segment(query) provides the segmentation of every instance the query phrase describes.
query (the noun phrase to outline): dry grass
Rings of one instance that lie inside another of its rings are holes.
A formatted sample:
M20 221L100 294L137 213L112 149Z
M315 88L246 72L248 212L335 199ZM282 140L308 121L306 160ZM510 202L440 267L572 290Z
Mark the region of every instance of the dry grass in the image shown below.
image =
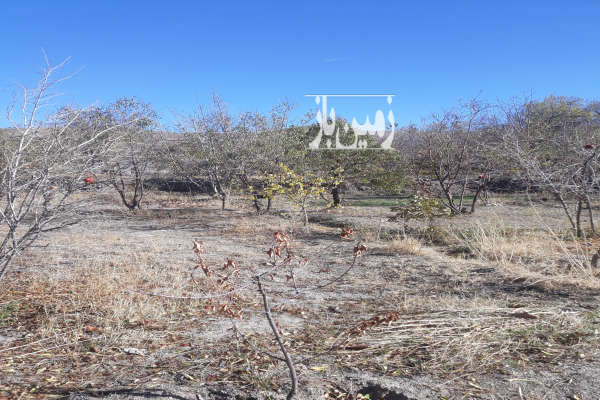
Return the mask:
M176 296L187 296L200 295L202 288L198 288L190 278L190 270L159 264L147 255L131 255L129 262L111 261L100 263L92 262L86 265L80 265L68 272L56 273L49 271L37 278L25 277L5 283L0 298L1 303L17 303L29 309L38 305L44 310L37 316L35 330L41 329L40 333L45 336L57 334L58 327L68 327L75 331L91 325L105 331L119 331L124 325L140 323L147 321L161 321L168 324L184 320L192 315L200 316L207 302L171 300L167 298L153 297L137 294L132 291L148 291Z
M393 252L404 255L419 255L423 254L423 250L424 246L418 239L411 237L399 237L388 242L387 245Z
M458 221L450 239L432 247L424 239L407 236L384 241L378 220L384 213L382 209L368 210L367 216L360 214L366 207L327 211L328 221L305 230L292 219L273 215L254 216L252 210L220 212L218 202L152 194L148 202L165 205L169 210L147 209L130 216L92 222L89 228L51 234L48 248L34 249L16 262L18 273L2 283L0 294L0 373L8 377L0 383L0 397L43 398L84 388L137 387L175 381L186 385L220 383L272 392L286 384L283 364L266 356L263 351L277 352L276 345L264 326L259 303L250 291L221 299L180 299L143 294L150 293L178 297L200 297L222 291L213 281L203 280L200 269L192 280L190 273L195 264L190 239L206 240L212 251L205 257L210 265L219 266L231 255L240 265L240 279L244 279L244 269L264 262L264 244L275 230L291 232L299 253L311 256L311 274L299 279L319 282L330 269L345 270L344 253L328 251L333 240L339 242L339 228L352 213L375 222L369 226L358 226L349 248L359 239L373 244L358 266L332 287L304 296L290 296L284 289L271 291L282 333L300 367L301 376L318 375L315 366L348 367L390 376L424 373L447 378L459 375L502 372L508 364L531 369L575 357L588 360L599 345L600 310L577 307L577 301L593 295L600 286L599 279L589 267L589 257L599 244L594 239L575 240L546 229L531 215L533 228L515 227L512 220L493 217ZM573 300L553 297L551 289L571 290ZM459 243L468 259L444 254ZM114 210L117 205L107 198L102 210ZM243 312L241 318L232 318L231 307ZM170 217L171 207L184 207ZM132 354L126 350L139 349L143 355ZM395 315L390 320L376 318L383 315ZM490 270L489 275L472 270ZM535 296L525 291L535 287ZM13 340L1 342L3 335Z
M247 217L242 217L237 220L232 226L222 229L224 234L244 236L249 235L263 234L271 229L273 229L271 224L263 219L259 220L257 218Z
M428 374L453 379L459 376L504 373L510 368L529 369L537 365L544 368L569 358L592 360L596 357L597 347L600 342L600 309L593 311L569 311L559 305L547 307L525 306L516 302L475 296L467 299L454 296L424 297L420 295L399 299L395 297L389 299L390 308L338 323L335 330L324 329L324 320L320 318L304 331L294 336L294 342L308 354L322 354L313 358L311 363L328 368L358 368L378 375L401 376Z
M169 209L198 207L219 206L218 201L219 200L207 195L170 192L164 192L153 190L145 191L143 200L142 207L147 208L164 208ZM120 200L115 192L113 197L113 201L120 205Z
M400 318L392 323L380 325L356 337L346 333L341 345L336 346L335 353L341 363L349 365L347 356L352 355L351 363L391 375L430 372L455 374L502 370L509 364L529 365L533 362L551 363L568 353L576 352L580 358L591 357L594 346L588 342L598 343L598 325L600 321L600 314L591 312L586 313L568 312L557 309L532 310L479 305L474 308L432 310L424 311L422 306L418 311L404 310L399 313Z
M485 262L489 262L500 266L508 272L537 280L559 285L564 284L574 284L590 288L600 288L600 271L595 271L590 264L591 258L598 248L598 241L591 239L576 239L567 235L560 236L551 230L529 229L514 229L501 222L486 225L476 222L469 227L462 227L453 231L454 237L459 244L459 251L464 255L473 256Z
M0 293L0 309L5 311L0 326L11 326L17 338L7 346L0 346L0 371L12 377L4 381L6 393L23 398L47 398L51 394L70 389L107 387L115 379L123 385L137 384L142 375L147 383L157 377L157 363L165 370L183 371L189 369L181 358L182 351L189 353L194 343L220 340L221 332L214 339L208 336L199 338L188 332L196 332L218 319L231 317L227 311L241 303L250 309L256 305L235 295L209 300L184 300L144 295L149 292L171 296L194 297L214 293L215 286L204 284L202 279L190 280L190 268L179 266L167 266L147 255L142 254L100 263L94 262L61 273L49 271L36 277L25 276L5 282ZM130 378L130 371L120 371L122 366L137 367L136 378ZM150 363L146 355L163 353L167 356ZM223 369L220 375L217 371L214 379L231 371ZM132 353L130 349L138 349L142 356ZM215 362L213 357L207 364Z

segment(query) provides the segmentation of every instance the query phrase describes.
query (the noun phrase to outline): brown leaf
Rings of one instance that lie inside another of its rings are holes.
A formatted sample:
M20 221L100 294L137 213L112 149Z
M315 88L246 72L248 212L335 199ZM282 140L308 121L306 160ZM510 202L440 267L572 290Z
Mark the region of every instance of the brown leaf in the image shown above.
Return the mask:
M353 227L345 227L347 228L343 228L341 233L340 236L341 239L350 239L353 234L354 234L354 230Z
M367 250L367 246L359 243L354 248L354 256L358 257L359 256L360 256Z

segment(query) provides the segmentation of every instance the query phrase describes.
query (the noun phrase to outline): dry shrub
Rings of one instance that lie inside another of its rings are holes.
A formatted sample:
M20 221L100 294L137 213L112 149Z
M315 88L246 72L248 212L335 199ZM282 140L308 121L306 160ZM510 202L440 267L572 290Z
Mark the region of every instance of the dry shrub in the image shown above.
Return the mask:
M480 223L475 223L468 227L452 232L459 243L469 248L474 255L483 260L487 261L491 261L503 264L518 263L527 261L534 262L539 262L544 257L552 253L552 251L547 240L542 241L538 233L531 231L517 231L498 224L484 225Z
M597 248L590 240L579 240L558 235L551 230L513 229L500 222L486 225L475 223L466 228L454 230L453 234L461 249L460 253L471 255L481 260L494 263L513 273L542 280L569 283L581 283L587 286L595 287L600 286L600 281L597 276L597 272L591 268L590 261Z
M388 248L397 253L405 255L419 255L423 254L423 245L418 239L411 237L399 237L392 240L388 243Z
M430 225L425 229L421 235L426 242L434 245L441 246L445 246L450 245L455 243L455 240L449 232L445 229L439 226L435 225Z

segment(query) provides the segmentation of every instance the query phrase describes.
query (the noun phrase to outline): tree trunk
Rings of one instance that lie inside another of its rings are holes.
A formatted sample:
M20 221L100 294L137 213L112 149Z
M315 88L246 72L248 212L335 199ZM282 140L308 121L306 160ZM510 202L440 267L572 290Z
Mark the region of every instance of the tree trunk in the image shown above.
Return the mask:
M474 213L476 205L476 203L480 194L484 187L484 185L480 184L479 183L477 190L474 195L471 206L471 213Z
M341 203L341 201L339 191L339 187L337 186L331 190L331 192L333 200L333 207L339 207Z
M136 177L133 202L138 209L141 209L141 204L144 193L144 183L141 177Z
M261 208L261 206L258 198L258 194L257 192L253 192L252 195L253 200L253 204L256 210L257 214L260 214Z
M124 188L120 188L117 184L113 182L113 186L117 191L121 199L123 204L130 210L132 211L139 207L139 204L135 195L134 196L131 201L131 202L127 200L127 197Z
M485 206L489 205L489 195L487 187L487 185L485 185L483 190L483 194L482 201Z
M222 205L222 210L225 210L226 201L227 197L227 194L225 192L221 192L220 194Z
M583 236L583 232L581 226L581 219L582 205L582 201L580 198L577 203L576 214L576 235L577 237L581 237Z
M585 198L589 216L591 233L595 235L596 231L595 230L595 226L593 218L593 212L589 195L587 195L587 193Z
M459 205L459 207L458 207L461 211L462 213L464 201L464 197L466 190L468 182L468 177L465 177L465 179L463 185L461 189L461 195Z
M457 208L454 202L453 197L451 192L452 190L452 184L445 185L446 179L441 177L441 176L436 169L435 173L436 179L448 202L447 206L450 208L452 215L460 214L461 210Z
M444 188L443 190L448 202L448 206L450 209L452 214L455 215L460 214L462 210L457 208L454 202L452 193Z

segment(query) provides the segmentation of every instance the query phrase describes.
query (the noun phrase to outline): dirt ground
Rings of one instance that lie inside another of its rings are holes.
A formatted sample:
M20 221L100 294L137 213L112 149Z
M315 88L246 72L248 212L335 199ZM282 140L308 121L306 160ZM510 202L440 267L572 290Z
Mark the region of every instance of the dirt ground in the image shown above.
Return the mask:
M301 226L292 209L277 209L269 215L256 216L245 199L236 200L223 212L213 199L150 193L146 207L135 213L125 213L112 193L94 194L97 203L85 212L83 223L48 235L17 260L0 290L0 399L64 398L69 399L284 399L290 385L286 364L272 356L282 357L264 314L262 299L250 276L260 271L280 333L297 367L300 399L600 399L600 278L588 261L598 247L597 239L574 240L568 236L561 210L553 204L530 204L503 196L473 214L431 222L412 221L404 235L399 223L389 222L390 207L349 207L311 212L308 230ZM276 231L289 234L294 257L290 265L273 266L267 253ZM192 251L192 241L203 242L201 258ZM355 260L354 248L362 243L369 248ZM341 229L352 225L354 234L341 239Z

